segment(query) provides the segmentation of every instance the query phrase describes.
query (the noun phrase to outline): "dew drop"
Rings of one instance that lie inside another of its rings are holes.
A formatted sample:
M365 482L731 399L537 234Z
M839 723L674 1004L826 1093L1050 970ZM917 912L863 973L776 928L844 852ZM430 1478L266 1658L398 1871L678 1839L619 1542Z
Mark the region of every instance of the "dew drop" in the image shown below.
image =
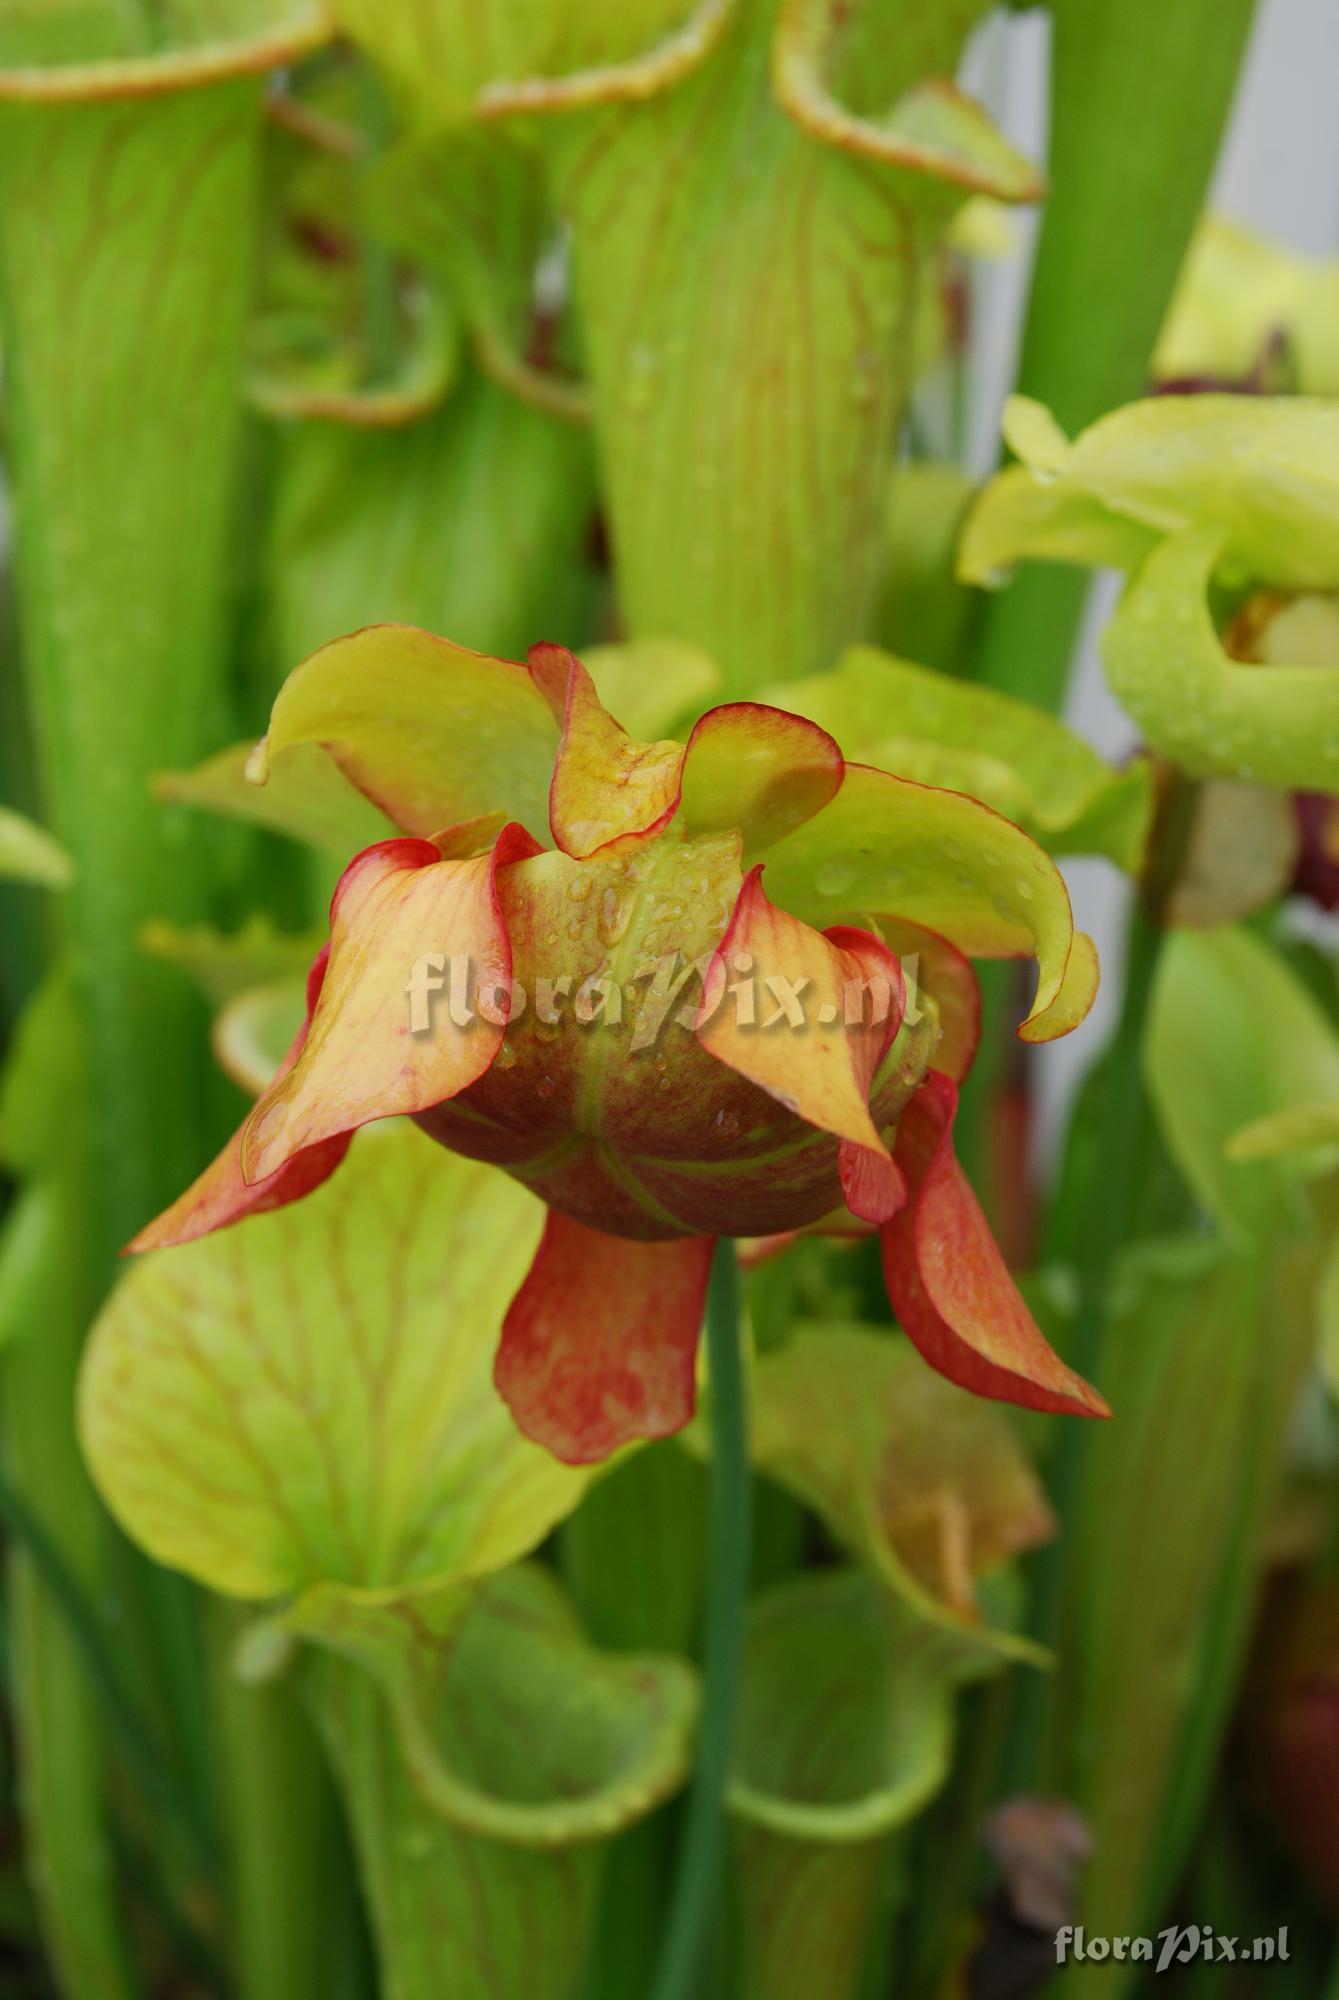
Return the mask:
M815 875L815 885L820 895L836 897L844 893L854 884L857 870L854 862L848 858L839 857L820 865Z

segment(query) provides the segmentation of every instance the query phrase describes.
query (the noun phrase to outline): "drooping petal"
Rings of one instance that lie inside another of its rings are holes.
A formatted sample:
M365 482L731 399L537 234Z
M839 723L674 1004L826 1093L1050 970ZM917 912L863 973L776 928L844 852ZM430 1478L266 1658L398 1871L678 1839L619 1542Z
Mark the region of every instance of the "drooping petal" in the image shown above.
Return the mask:
M890 1220L906 1202L907 1194L905 1178L894 1160L870 1147L858 1145L850 1140L842 1140L839 1147L838 1168L845 1207L856 1220L877 1227Z
M497 890L497 869L538 851L524 828L506 827L490 853L468 859L444 859L433 842L404 839L381 843L359 855L341 877L332 905L329 971L299 1060L257 1103L243 1136L242 1163L247 1179L262 1180L305 1147L380 1117L420 1111L456 1094L486 1072L503 1040L512 967L511 951ZM421 997L421 1020L412 1010Z
M958 1094L950 1080L933 1072L904 1112L898 1126L895 1155L911 1186L911 1201L881 1231L885 1280L898 1320L927 1361L949 1379L978 1394L1040 1410L1093 1416L1110 1414L1103 1399L1057 1357L1034 1322L1009 1273L975 1197L954 1156L951 1135Z
M696 1033L707 1051L817 1127L885 1158L888 1152L869 1112L869 1086L900 1025L904 1002L902 973L895 957L869 935L845 929L828 938L771 904L761 886L761 865L747 875L730 922L708 969ZM727 989L740 973L754 981L758 1002L747 1011Z
M841 784L844 765L840 748L823 727L784 710L749 701L716 707L701 718L692 731L683 763L680 815L691 832L711 832L737 827L743 831L746 860L810 817L833 797Z
M677 804L683 746L675 742L641 743L633 739L604 707L588 672L565 647L545 644L532 647L529 657L534 683L563 726L549 790L549 820L554 840L565 853L582 860L623 836L647 836L668 822Z
M494 1378L520 1429L569 1464L599 1461L632 1439L668 1436L690 1420L694 1404L695 1358L714 1243L704 1236L652 1243L611 1237L551 1211L535 1261L506 1315Z
M1100 979L1100 963L1095 943L1088 934L1075 931L1062 987L1044 1008L1036 1007L1018 1031L1021 1040L1031 1043L1044 1043L1070 1033L1086 1019L1095 999Z
M1072 954L1075 937L1068 893L1056 865L1022 830L970 797L926 787L865 766L848 765L842 788L827 806L768 851L768 883L775 900L816 926L893 915L933 929L963 954L986 957L1035 956L1040 978L1029 1023L1055 1034L1074 1026L1091 1000L1092 961Z
M863 1032L845 1032L858 1080L868 1100L877 1069L899 1029L906 1010L905 981L899 961L897 982L893 982L888 970L890 959L886 946L870 934L853 927L836 926L824 934L829 944L859 967L860 992L878 993L886 980L899 997L881 1030L872 1027ZM845 1206L854 1218L876 1227L887 1221L906 1203L907 1187L902 1171L883 1145L876 1149L844 1137L839 1144L838 1168Z
M354 785L408 833L428 836L438 829L499 809L541 837L547 826L546 796L557 734L552 712L524 666L474 652L408 625L372 625L321 648L289 675L274 705L270 727L253 768L258 783L299 745L320 743Z
M1130 872L1138 872L1151 822L1153 805L1151 768L1145 759L1118 771L1057 718L1006 693L918 665L871 646L849 648L832 670L774 689L772 699L830 730L850 757L918 782L971 794L1023 828L1052 853L1102 853Z
M899 920L880 920L882 940L900 959L907 996L906 1019L911 1024L919 1017L923 997L933 1001L939 1031L929 1066L958 1083L964 1081L974 1061L980 1033L981 1001L978 982L968 959L946 939L922 926Z
M342 1131L300 1150L265 1178L250 1183L243 1176L241 1150L245 1121L207 1168L173 1204L142 1229L126 1246L127 1253L138 1253L191 1241L252 1215L271 1211L303 1198L329 1178L346 1157L352 1134ZM275 1077L276 1083L290 1073L304 1047L325 975L329 952L324 947L308 975L306 1016Z

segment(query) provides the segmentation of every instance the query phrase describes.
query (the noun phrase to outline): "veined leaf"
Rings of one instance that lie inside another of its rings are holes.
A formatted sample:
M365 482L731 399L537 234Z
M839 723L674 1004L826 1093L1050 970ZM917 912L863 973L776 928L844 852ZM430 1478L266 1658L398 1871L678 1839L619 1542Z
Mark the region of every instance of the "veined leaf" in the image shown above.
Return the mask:
M380 1606L326 1597L329 1626L301 1669L346 1802L375 1928L385 1991L397 2000L572 2000L588 1957L604 1854L601 1833L639 1816L681 1777L694 1698L692 1671L668 1658L598 1655L583 1641L555 1578L526 1565L492 1577L476 1590L449 1590Z
M279 437L269 544L270 622L277 671L283 674L336 635L384 620L417 625L493 655L520 659L537 636L578 644L593 626L597 581L586 551L596 504L590 438L501 389L470 364L441 408L419 422L380 432L336 423L298 425Z
M802 1324L784 1346L757 1360L752 1391L752 1450L757 1466L817 1510L833 1533L919 1615L1012 1650L1019 1642L981 1629L976 1580L1050 1537L1056 1526L1035 1473L1001 1408L969 1394L928 1369L906 1341L850 1325Z
M534 1253L542 1208L505 1176L445 1154L405 1125L363 1135L339 1174L304 1202L132 1265L94 1328L80 1394L80 1430L93 1475L125 1529L155 1556L227 1594L264 1598L322 1583L385 1591L479 1575L524 1553L579 1499L585 1479L518 1436L490 1381L501 1318Z
M303 1674L343 1794L371 1911L386 2000L573 2000L588 1953L603 1856L596 1840L545 1850L477 1837L441 1818L425 1801L403 1754L388 1705L372 1676L333 1654L317 1650L304 1663ZM572 1811L572 1754L587 1782L638 1788L644 1713L669 1696L684 1671L669 1662L663 1688L655 1662L602 1661L563 1649L569 1618L553 1583L529 1568L492 1579L465 1625L449 1670L449 1704L439 1717L477 1792L505 1802L549 1797L556 1811ZM588 1725L576 1747L554 1739L553 1717ZM640 1671L640 1703L628 1699L618 1677ZM538 1643L529 1671L524 1655L529 1638Z

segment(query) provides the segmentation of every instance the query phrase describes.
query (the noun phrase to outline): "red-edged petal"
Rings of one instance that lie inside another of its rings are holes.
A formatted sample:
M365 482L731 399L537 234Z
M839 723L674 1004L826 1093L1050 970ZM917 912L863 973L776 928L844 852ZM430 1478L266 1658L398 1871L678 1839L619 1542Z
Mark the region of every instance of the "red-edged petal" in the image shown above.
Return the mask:
M530 648L529 665L536 685L549 701L562 725L562 735L553 767L549 798L550 827L557 846L575 859L584 859L622 839L645 839L662 828L676 812L684 747L671 741L645 745L630 737L604 707L587 670L565 647L547 643Z
M907 984L907 1019L918 1019L917 996L924 993L934 1001L941 1031L932 1056L933 1069L960 1084L970 1072L980 1037L981 1004L979 984L969 960L953 944L935 932L901 919L880 919L880 930L886 944L899 957Z
M912 1190L909 1204L881 1229L885 1281L899 1322L927 1361L947 1378L975 1393L1037 1410L1108 1416L1105 1401L1057 1357L1036 1325L1010 1275L974 1195L954 1157L951 1137L958 1092L949 1078L933 1072L901 1115L894 1152Z
M708 1053L749 1079L812 1125L881 1155L887 1152L868 1108L871 1081L898 1030L904 1005L902 974L897 959L870 934L844 926L822 934L770 903L761 886L761 864L747 874L722 940L708 967L696 1033ZM749 1020L729 988L741 976L754 983L755 1019Z
M245 1120L214 1160L180 1197L132 1239L125 1251L137 1253L188 1242L254 1214L277 1209L310 1193L331 1175L346 1156L352 1135L343 1132L299 1152L282 1167L261 1181L249 1185L242 1176L241 1143ZM275 1075L281 1079L293 1068L304 1045L325 975L329 954L328 946L321 949L307 977L307 1015Z
M816 814L840 789L845 767L839 746L825 730L805 718L758 703L740 702L713 708L698 720L690 735L682 766L679 817L690 833L741 829L748 859Z
M649 1243L608 1236L550 1210L535 1262L506 1315L494 1379L519 1428L562 1460L577 1464L599 1461L632 1439L664 1437L682 1428L693 1415L696 1351L713 1248L711 1238L696 1237Z
M303 1149L377 1118L422 1111L455 1095L486 1073L505 1035L504 1008L494 1003L486 1012L469 996L509 992L513 959L497 888L497 868L537 853L537 844L522 827L505 827L491 852L468 859L444 858L432 842L409 838L378 843L358 856L343 873L332 900L330 957L327 975L300 1058L259 1100L242 1135L242 1170L250 1181L265 1179ZM449 989L455 962L469 966L468 1013L456 1018ZM415 1026L411 1004L417 966L424 971L425 1023ZM428 993L436 991L442 1004L431 1006Z

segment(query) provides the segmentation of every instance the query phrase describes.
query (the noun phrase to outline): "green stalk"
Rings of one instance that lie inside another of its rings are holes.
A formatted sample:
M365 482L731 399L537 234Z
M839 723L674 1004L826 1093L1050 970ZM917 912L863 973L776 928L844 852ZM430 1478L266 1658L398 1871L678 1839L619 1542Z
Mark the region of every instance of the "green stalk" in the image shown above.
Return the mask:
M703 1703L694 1768L662 1958L652 1992L653 2000L688 2000L701 1990L701 1964L719 1894L725 1846L725 1803L742 1660L751 1546L751 1500L746 1391L739 1319L739 1273L733 1241L721 1239L712 1265L706 1317L712 1459Z
M134 1992L106 1821L102 1723L88 1680L86 1660L67 1614L29 1544L14 1538L8 1564L14 1726L27 1864L45 1940L61 1991L84 2000L130 2000ZM6 1257L5 1320L16 1336L4 1364L4 1423L9 1479L42 1532L58 1543L66 1569L89 1596L102 1586L103 1518L78 1455L72 1421L74 1386L85 1325L93 1304L79 1260L68 1253L89 1213L77 1162L69 1162L61 1178L30 1188L22 1198L29 1215L14 1214L6 1241L12 1247L14 1224L35 1215L42 1226L35 1257L25 1270Z
M1065 1359L1087 1379L1101 1378L1104 1341L1111 1315L1113 1283L1120 1255L1136 1236L1149 1110L1142 1072L1143 1048L1169 903L1188 847L1200 795L1198 786L1173 773L1158 816L1147 877L1129 920L1124 1003L1110 1051L1102 1146L1091 1149L1086 1189L1078 1203L1082 1233L1078 1251L1078 1303ZM1032 1673L1022 1683L1009 1761L1010 1792L1041 1782L1052 1691L1048 1677ZM1071 1542L1063 1535L1047 1545L1034 1563L1031 1634L1046 1646L1057 1643ZM1070 1523L1091 1440L1089 1425L1066 1421L1057 1437L1050 1482L1051 1501L1061 1522Z
M327 2000L331 1967L331 1921L327 1920L329 1880L337 1847L336 1805L319 1742L288 1681L281 1679L256 1685L238 1679L231 1658L248 1616L233 1606L218 1601L211 1607L222 1810L229 1859L230 1923L235 1992L243 2000Z
M224 717L226 537L237 437L237 389L250 278L259 135L260 79L245 72L270 51L244 42L202 83L187 54L66 71L0 70L0 317L6 360L7 426L16 514L19 612L41 781L49 822L74 858L78 875L65 906L72 963L90 1036L96 1093L93 1122L101 1189L100 1248L110 1255L200 1163L200 1022L181 979L137 950L138 928L151 915L184 920L202 910L200 857L149 791L155 769L187 763L212 745Z
M1057 0L1053 42L1050 183L1031 290L1016 388L1047 403L1067 431L1086 425L1108 410L1143 393L1149 360L1214 166L1256 0ZM1088 578L1072 570L1040 565L1030 568L987 606L977 668L982 680L1056 711L1061 706Z

